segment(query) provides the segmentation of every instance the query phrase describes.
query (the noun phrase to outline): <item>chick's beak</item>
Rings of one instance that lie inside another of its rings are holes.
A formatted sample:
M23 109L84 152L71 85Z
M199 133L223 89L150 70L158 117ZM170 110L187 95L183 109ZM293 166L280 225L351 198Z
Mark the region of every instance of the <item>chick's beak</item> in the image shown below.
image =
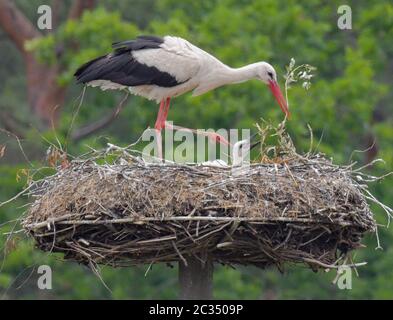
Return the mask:
M257 133L253 134L250 138L250 150L251 150L255 147L259 145L261 143L260 139L257 140L258 137L259 139L259 135L260 134Z

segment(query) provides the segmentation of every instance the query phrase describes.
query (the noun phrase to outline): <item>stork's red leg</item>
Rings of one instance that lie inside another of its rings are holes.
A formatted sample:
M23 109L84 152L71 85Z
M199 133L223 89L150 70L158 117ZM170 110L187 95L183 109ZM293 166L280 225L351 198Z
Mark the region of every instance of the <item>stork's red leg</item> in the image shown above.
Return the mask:
M165 124L168 114L170 105L170 101L171 99L169 96L166 100L164 111L163 128L165 125Z
M161 132L162 130L165 126L166 119L168 115L170 103L170 97L161 100L159 110L157 117L155 125L157 141L158 155L158 157L162 159L163 158L162 151L162 139Z
M160 130L164 128L165 126L166 119L168 115L170 103L170 98L166 98L161 101L157 118L155 125L155 129Z
M161 130L163 127L165 121L164 117L165 111L165 100L163 99L160 104L158 113L155 125L155 129L157 130Z
M219 143L225 146L230 145L230 142L223 136L213 132L208 132L192 129L187 128L173 125L166 122L169 110L171 97L162 100L160 104L159 110L156 121L155 126L157 139L158 155L159 158L162 158L162 139L161 132L163 128L166 128L174 130L180 130L185 131L192 132L196 134L200 134L208 137L215 142Z
M156 121L155 126L156 131L157 145L158 157L162 159L163 158L162 147L162 140L161 131L165 124L166 115L165 114L165 110L166 104L164 99L163 99L160 104L159 110Z
M166 98L165 105L163 109L163 121L161 125L162 128L174 129L177 130L190 131L197 134L202 134L209 137L209 138L218 143L220 143L224 145L230 145L226 138L223 137L223 136L213 132L208 132L200 131L192 129L172 125L166 122L169 110L171 97L167 97L169 98Z

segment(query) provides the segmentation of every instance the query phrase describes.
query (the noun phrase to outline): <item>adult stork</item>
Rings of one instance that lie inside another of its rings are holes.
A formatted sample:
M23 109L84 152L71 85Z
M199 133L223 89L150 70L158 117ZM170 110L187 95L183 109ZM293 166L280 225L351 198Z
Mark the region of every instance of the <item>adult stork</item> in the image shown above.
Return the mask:
M278 85L275 69L266 62L258 62L239 68L232 68L226 65L213 56L180 37L168 36L161 37L153 36L139 36L135 40L113 43L113 52L90 61L81 66L75 73L77 82L99 87L103 90L112 89L127 89L133 94L142 96L148 99L157 101L160 105L155 125L158 138L159 157L162 157L161 142L161 129L171 126L166 123L171 98L175 97L192 90L194 96L200 95L223 85L242 82L253 79L258 79L269 86L283 112L289 117L289 111L285 100ZM210 137L223 144L229 143L221 136L214 133L209 133Z

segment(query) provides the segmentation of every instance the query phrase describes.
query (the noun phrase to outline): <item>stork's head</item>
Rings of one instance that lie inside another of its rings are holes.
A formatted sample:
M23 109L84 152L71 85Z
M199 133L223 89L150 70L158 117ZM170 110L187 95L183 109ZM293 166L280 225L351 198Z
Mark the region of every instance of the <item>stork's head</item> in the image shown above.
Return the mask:
M260 143L260 140L256 141L252 141L256 139L257 134L253 134L249 139L246 139L236 142L233 147L232 158L232 166L239 166L243 164L243 162L250 151L252 149Z
M290 114L285 98L284 98L277 81L277 77L275 69L268 63L264 62L259 62L257 68L257 78L263 82L268 85L272 93L276 99L281 109L286 115L290 119Z

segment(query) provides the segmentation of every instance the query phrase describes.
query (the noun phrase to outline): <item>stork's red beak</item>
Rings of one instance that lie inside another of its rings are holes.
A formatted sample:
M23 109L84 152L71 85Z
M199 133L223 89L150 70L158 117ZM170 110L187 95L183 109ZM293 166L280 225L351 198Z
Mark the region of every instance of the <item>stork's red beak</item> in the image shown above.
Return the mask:
M279 86L277 82L272 80L269 80L269 86L272 93L276 99L281 109L286 115L288 119L290 118L290 114L285 98L284 98Z

